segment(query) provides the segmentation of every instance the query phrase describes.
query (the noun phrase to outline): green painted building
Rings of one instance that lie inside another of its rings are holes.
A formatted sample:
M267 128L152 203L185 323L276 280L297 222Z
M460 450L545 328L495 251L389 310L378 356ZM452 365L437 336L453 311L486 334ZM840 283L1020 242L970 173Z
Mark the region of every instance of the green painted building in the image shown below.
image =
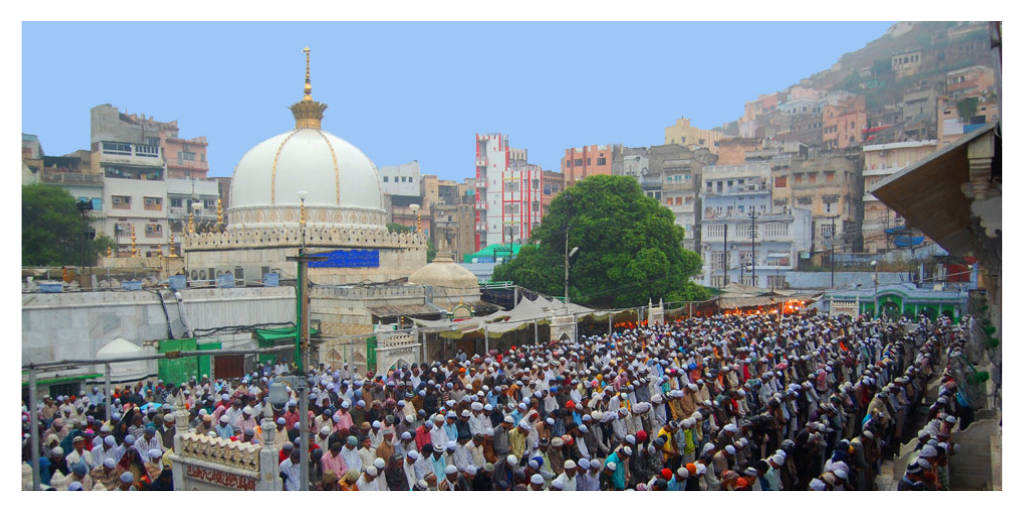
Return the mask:
M821 301L824 308L833 315L846 314L853 316L863 314L874 318L880 314L893 318L904 316L916 318L918 314L923 314L934 320L940 315L946 316L957 322L967 309L968 293L967 289L939 290L926 287L920 288L910 283L880 284L877 288L869 285L847 290L840 290L827 293Z

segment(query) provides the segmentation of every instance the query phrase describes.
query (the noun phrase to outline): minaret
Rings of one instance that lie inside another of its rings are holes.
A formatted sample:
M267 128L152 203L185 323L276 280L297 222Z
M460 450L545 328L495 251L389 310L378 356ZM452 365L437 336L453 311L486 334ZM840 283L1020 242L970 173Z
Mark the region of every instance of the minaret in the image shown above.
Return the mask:
M310 49L307 47L303 50L306 54L306 70L304 92L303 100L290 107L296 122L295 130L306 129L320 129L324 111L328 105L319 102L313 101L311 95L310 68Z

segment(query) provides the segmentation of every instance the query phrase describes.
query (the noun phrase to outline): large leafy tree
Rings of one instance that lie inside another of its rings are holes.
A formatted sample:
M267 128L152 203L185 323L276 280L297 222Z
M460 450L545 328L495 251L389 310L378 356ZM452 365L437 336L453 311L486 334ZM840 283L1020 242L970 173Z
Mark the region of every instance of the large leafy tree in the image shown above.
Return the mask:
M674 224L674 214L653 199L645 196L635 178L623 176L593 176L579 182L564 191L552 201L550 209L531 239L532 245L524 246L515 259L496 268L493 281L514 281L518 285L552 295L563 296L566 229L569 229L569 248L579 247L570 264L570 297L573 301L598 306L628 307L662 299L666 301L705 300L709 295L707 290L688 279L701 269L700 256L683 248L684 229Z
M83 219L77 208L75 199L64 188L36 184L22 187L22 264L26 266L47 266L80 265L83 253ZM114 245L110 237L100 236L92 240L85 240L85 264L90 265L95 264L97 255Z

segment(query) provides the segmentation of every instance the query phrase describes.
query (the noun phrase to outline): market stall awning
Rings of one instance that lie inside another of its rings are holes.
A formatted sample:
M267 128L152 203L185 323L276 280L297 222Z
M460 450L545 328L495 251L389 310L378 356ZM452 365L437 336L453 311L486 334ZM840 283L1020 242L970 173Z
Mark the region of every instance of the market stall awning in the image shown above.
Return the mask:
M294 342L298 334L298 327L290 327L292 328L274 329L256 329L255 332L256 337L259 342L261 347L272 346L276 346L280 340L288 340L288 342ZM310 327L310 337L319 333L316 329Z

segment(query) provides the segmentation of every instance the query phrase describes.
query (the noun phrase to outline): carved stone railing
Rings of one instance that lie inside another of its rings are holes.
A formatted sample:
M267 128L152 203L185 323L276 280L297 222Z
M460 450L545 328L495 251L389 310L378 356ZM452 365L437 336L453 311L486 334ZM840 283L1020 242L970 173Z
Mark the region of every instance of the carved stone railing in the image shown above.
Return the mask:
M181 442L182 451L178 456L184 459L199 460L254 473L260 473L260 445L211 437L190 432L182 435Z
M183 252L196 251L213 251L222 249L298 247L303 241L303 233L299 227L287 227L283 228L263 228L233 229L220 233L202 233L186 234L182 239L182 248ZM395 233L384 230L339 228L333 227L306 227L305 232L305 245L310 248L333 247L358 247L416 249L427 249L426 237L419 233Z

